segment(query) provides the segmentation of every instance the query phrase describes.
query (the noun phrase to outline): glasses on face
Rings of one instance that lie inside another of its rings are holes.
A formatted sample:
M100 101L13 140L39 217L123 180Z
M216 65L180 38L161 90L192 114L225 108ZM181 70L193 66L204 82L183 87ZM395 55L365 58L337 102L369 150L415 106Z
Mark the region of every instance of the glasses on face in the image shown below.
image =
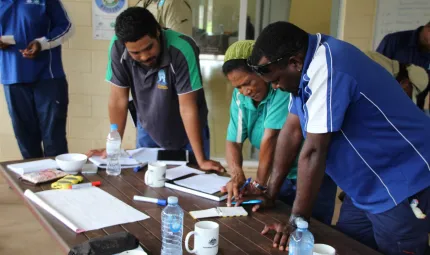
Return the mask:
M264 75L270 72L270 65L277 63L284 59L286 57L281 57L277 59L268 63L260 65L252 65L249 57L247 60L247 65L255 72L260 75Z

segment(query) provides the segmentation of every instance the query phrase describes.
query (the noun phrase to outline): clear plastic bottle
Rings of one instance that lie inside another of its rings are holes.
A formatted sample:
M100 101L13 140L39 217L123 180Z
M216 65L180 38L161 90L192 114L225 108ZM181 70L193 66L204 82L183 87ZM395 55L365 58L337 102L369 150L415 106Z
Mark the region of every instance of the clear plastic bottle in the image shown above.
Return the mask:
M108 175L116 176L120 175L121 171L121 166L119 161L121 153L121 137L118 131L118 127L117 124L111 124L111 130L107 137L106 148L107 155L108 161L107 168L106 170Z
M178 204L178 198L172 196L168 198L168 204L163 210L161 214L162 220L162 246L161 255L183 255L182 249L183 223L184 213L182 209Z
M292 255L313 255L314 238L312 234L308 229L308 222L301 220L297 220L296 222L297 228L291 235L289 241L289 254Z

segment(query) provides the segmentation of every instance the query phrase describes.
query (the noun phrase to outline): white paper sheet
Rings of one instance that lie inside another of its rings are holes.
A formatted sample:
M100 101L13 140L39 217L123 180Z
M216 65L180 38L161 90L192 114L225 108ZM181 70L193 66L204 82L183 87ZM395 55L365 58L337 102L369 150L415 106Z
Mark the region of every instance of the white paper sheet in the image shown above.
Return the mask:
M196 190L204 192L210 194L216 193L216 192L220 191L221 187L226 185L227 183L230 179L230 177L219 176L216 174L200 174L186 179L175 181L174 182L179 185Z
M145 214L124 203L123 202L97 187L90 187L81 189L67 190L51 190L34 193L34 197L29 190L25 191L27 197L37 204L42 203L47 204L43 208L52 214L75 232L80 232L93 230L115 225L144 220L150 218Z
M144 163L139 161L138 161L133 158L131 158L129 154L124 151L123 150L120 157L120 161L121 167L126 168L132 168L140 165L140 163ZM108 159L106 158L104 159L100 156L92 156L89 160L96 165L101 168L105 168L107 167Z
M190 174L203 174L206 172L198 170L194 168L189 167L185 165L184 165L173 168L167 169L166 172L166 179L171 180L176 179L183 176Z
M12 171L18 174L22 175L26 173L37 172L48 169L54 169L58 168L56 161L51 159L46 159L42 160L38 160L29 162L15 164L7 165L8 168Z
M127 150L127 152L131 157L140 162L153 162L157 161L158 151L160 150L164 150L161 148L140 148L132 150Z
M13 35L4 35L3 37L2 35L0 39L3 43L11 45L15 45L16 43L15 39Z

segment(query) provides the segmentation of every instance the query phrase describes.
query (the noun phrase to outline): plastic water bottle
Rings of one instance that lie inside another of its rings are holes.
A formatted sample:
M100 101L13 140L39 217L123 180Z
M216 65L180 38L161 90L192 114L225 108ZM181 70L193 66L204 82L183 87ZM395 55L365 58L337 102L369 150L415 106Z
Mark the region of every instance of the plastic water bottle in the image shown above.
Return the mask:
M182 209L178 204L178 198L172 196L168 198L168 204L163 210L161 214L162 220L162 246L161 255L183 255L182 249L183 223L184 213Z
M121 166L119 161L121 153L121 137L118 131L118 127L117 124L111 124L111 130L107 137L106 148L107 155L108 161L107 168L106 170L108 175L116 176L120 175L121 171Z
M292 255L313 255L314 238L312 234L308 229L308 222L302 220L298 220L297 222L296 220L297 229L291 235L289 241L289 254Z

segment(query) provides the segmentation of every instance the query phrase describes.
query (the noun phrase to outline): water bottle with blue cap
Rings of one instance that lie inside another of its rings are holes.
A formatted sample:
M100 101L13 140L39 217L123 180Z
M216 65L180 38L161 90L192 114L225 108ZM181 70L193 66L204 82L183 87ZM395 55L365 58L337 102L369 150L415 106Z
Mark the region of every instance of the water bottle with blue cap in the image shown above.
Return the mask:
M107 168L106 171L108 175L118 176L121 172L120 158L121 152L121 137L118 131L118 127L117 124L111 124L110 128L111 130L107 137L106 147L106 151L108 160Z
M291 235L289 239L289 248L288 250L290 255L313 255L314 238L312 234L308 229L308 222L300 219L296 219L296 224L297 228Z
M161 255L174 255L183 254L182 251L183 224L184 212L178 204L178 198L172 196L168 198L168 205L163 210L161 214L162 220L162 246Z

